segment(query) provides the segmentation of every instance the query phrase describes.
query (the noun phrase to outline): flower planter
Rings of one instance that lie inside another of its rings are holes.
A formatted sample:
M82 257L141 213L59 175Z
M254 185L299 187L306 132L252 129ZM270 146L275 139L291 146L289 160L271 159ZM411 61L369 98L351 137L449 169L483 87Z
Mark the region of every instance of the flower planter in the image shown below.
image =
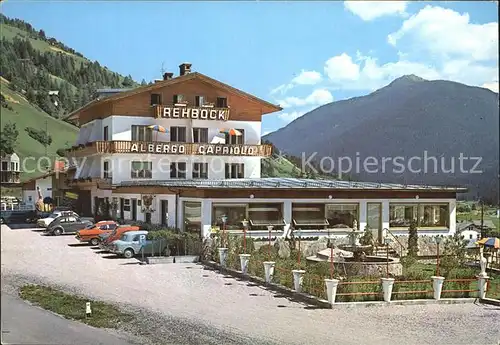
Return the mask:
M240 259L241 272L245 275L247 275L248 268L248 264L251 256L250 254L241 254L239 255Z
M302 291L303 277L305 270L292 270L293 277L294 281L294 289L295 291L300 293Z
M329 303L333 305L335 302L338 284L339 284L339 280L337 279L325 279L325 282L327 290L327 296Z
M267 283L271 283L274 275L275 262L267 261L262 263L264 264L265 275L265 282Z
M228 248L218 248L219 256L219 261L221 266L225 268L226 266L228 250Z
M440 276L432 276L431 278L433 282L433 296L435 300L439 300L441 298L441 294L444 281L445 278Z

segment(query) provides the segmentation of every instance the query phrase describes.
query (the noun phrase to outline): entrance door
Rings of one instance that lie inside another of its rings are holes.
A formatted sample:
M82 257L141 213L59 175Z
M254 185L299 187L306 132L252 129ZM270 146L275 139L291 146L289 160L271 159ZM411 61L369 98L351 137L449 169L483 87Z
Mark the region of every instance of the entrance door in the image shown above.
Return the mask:
M145 221L147 224L151 224L151 222L152 214L150 212L146 212L145 215Z
M120 198L120 218L123 219L124 219L124 198Z
M137 221L137 199L132 199L131 206L132 219L133 221Z
M379 243L383 243L382 214L382 203L367 203L367 225L371 230L373 234L374 240Z
M168 226L168 200L161 200L161 224L165 226Z

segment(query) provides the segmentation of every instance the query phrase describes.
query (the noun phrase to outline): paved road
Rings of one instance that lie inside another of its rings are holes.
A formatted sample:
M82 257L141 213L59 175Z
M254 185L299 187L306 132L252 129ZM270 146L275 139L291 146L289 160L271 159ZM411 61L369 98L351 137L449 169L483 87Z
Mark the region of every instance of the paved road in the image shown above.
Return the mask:
M39 280L47 284L54 284L68 291L82 294L90 298L120 304L126 302L125 308L138 307L146 310L140 318L143 322L140 331L147 331L147 335L156 336L155 343L202 345L232 345L268 343L292 345L318 345L331 344L354 345L369 343L373 345L497 344L500 339L500 308L475 304L398 306L348 309L311 309L258 286L213 272L195 264L139 265L137 259L122 259L96 250L89 246L76 244L73 236L40 236L39 232L27 229L11 231L8 227L2 225L1 238L1 260L3 285L6 277L23 276Z
M25 302L17 297L4 292L1 296L2 334L2 344L48 344L52 345L61 344L70 345L74 344L83 345L95 345L99 344L114 345L128 345L137 344L122 336L114 334L109 331L94 328L78 322L67 320L52 313L31 305Z

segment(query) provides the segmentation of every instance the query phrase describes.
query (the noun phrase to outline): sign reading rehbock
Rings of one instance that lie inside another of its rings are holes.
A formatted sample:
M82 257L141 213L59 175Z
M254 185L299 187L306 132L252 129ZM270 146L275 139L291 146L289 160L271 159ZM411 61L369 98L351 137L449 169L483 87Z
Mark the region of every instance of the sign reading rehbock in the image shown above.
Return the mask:
M158 117L167 118L182 119L205 120L227 121L229 118L229 109L211 108L185 107L168 107L164 106L159 109L158 113Z
M168 154L181 154L204 155L223 155L246 156L257 156L259 152L258 150L258 146L254 145L228 145L220 144L176 143L133 143L130 149L130 153Z

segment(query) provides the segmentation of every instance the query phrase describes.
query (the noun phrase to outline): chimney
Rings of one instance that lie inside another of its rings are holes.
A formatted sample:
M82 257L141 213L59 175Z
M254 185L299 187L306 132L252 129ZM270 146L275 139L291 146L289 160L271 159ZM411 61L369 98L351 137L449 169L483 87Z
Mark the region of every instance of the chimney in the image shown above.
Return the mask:
M163 74L163 80L169 80L173 78L173 73L169 72L167 72Z
M181 63L183 64L179 65L180 72L180 76L186 75L187 74L191 72L191 68L192 64L190 63Z

